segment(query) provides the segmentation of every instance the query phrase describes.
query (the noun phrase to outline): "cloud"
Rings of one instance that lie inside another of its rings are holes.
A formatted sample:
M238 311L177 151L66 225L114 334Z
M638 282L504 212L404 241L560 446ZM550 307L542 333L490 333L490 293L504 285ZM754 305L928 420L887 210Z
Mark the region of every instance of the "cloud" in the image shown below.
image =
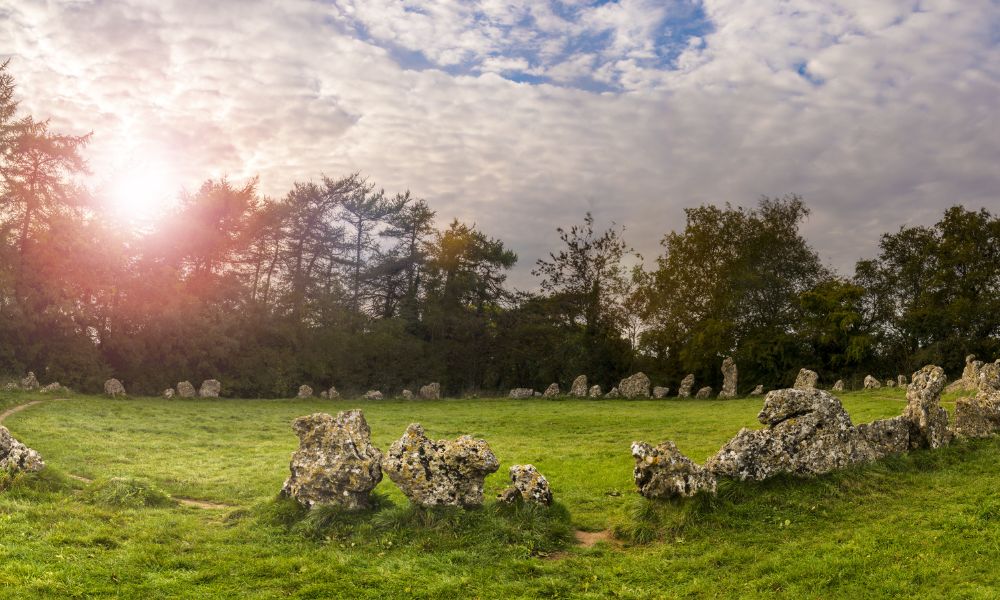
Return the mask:
M260 176L265 191L278 197L295 181L362 171L392 192L408 188L431 202L443 222L457 216L508 242L522 256L515 282L531 286L529 267L557 243L554 227L578 222L589 209L603 222L625 224L629 241L648 258L657 255L663 233L683 226L683 207L706 202L752 204L760 194L802 193L814 210L805 232L824 257L849 274L855 260L873 253L879 235L904 223L932 223L951 203L996 207L1000 156L1000 58L997 10L989 0L919 1L806 0L802 2L717 0L662 2L477 1L391 2L124 0L117 2L0 0L0 55L10 55L25 109L67 131L96 131L91 151L94 171L107 174L137 153L162 155L189 189L209 175Z

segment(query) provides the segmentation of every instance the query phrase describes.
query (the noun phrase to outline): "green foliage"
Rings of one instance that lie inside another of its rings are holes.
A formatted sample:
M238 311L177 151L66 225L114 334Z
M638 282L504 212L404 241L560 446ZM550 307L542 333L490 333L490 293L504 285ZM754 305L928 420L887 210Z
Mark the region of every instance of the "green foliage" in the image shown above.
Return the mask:
M166 507L177 504L168 494L146 479L127 476L118 476L98 480L89 485L86 494L87 500L95 504L118 508Z

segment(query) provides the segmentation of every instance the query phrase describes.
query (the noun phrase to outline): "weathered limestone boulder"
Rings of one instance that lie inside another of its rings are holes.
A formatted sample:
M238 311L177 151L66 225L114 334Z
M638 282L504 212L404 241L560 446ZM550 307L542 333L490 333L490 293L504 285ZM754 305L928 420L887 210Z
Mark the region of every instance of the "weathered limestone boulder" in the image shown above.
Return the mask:
M589 392L589 398L598 398L602 396L602 389L600 385L595 385L590 387Z
M465 435L455 440L433 441L427 438L420 424L414 423L409 426L402 437L391 445L383 461L383 468L392 480L411 501L422 506L452 505L457 506L480 506L483 501L483 484L485 477L499 468L499 463L486 441Z
M419 394L420 398L426 400L437 400L441 398L441 385L436 382L420 387Z
M693 374L688 374L682 379L678 393L678 397L683 398L687 398L691 396L691 391L695 382L695 378Z
M298 449L293 453L290 465L291 474L284 484L282 493L295 499L301 504L310 508L320 505L334 505L349 510L360 510L370 506L370 493L382 479L381 463L382 457L380 450L371 444L369 427L361 410L339 412L335 418L323 412L296 418L292 426L300 441Z
M548 398L554 398L560 396L560 391L558 383L553 383L548 386L543 395L543 397Z
M498 499L504 503L515 503L521 501L546 506L551 505L553 499L550 486L546 478L532 465L515 465L510 467L509 474L512 484L499 495Z
M183 381L178 383L176 387L177 393L180 397L185 398L192 398L196 396L196 391L193 385L188 381Z
M764 391L763 386L762 384L759 384L750 392L750 396L758 396L763 395Z
M940 395L947 381L943 369L933 365L928 365L913 374L912 380L907 389L907 405L902 415L910 423L910 448L938 448L948 444L952 437L948 425L948 413L940 404Z
M331 387L327 392L327 397L332 400L335 399L339 399L341 396L339 392L337 391L335 387L331 386Z
M120 396L125 396L126 392L124 386L119 380L114 378L106 380L104 384L104 390L105 394L114 398Z
M802 368L799 372L793 385L793 388L798 389L815 389L818 382L818 374L814 371L808 369Z
M1000 363L990 363L983 366L978 373L979 381L979 389L975 397L958 399L955 404L953 430L956 435L969 438L989 437L1000 431Z
M906 376L901 374L897 376L897 385L900 387L904 387L908 385L908 380Z
M363 396L363 400L371 400L376 401L383 400L384 398L383 394L377 390L368 390Z
M580 398L587 397L588 393L588 381L586 375L579 375L572 383L569 394L570 396Z
M36 390L40 388L40 384L35 375L33 371L29 371L26 376L20 380L20 385L21 389L28 390Z
M894 388L895 386L895 381L891 379L887 379L885 383L885 387L888 388Z
M734 361L730 356L724 359L721 370L724 376L724 381L718 398L732 398L736 397L738 372L737 367Z
M713 390L711 386L706 386L699 389L695 396L696 399L707 399L712 396Z
M614 387L603 397L608 398L619 398L620 396L619 389L616 387Z
M839 379L833 384L832 390L836 392L840 392L844 391L844 384L843 380Z
M965 361L965 366L961 378L948 385L945 392L968 391L975 392L978 388L979 373L984 364L983 361L976 360L976 356L972 354L966 356Z
M204 380L199 391L199 396L205 398L218 398L221 392L221 382L214 379Z
M412 391L408 389L403 389L401 393L401 397L406 400L413 400L415 397Z
M520 399L531 398L534 394L534 390L530 388L513 388L509 394L509 398Z
M653 388L653 397L659 399L666 398L669 393L670 388L661 386L657 386Z
M312 398L314 394L314 390L311 386L303 384L299 388L297 392L296 398L301 399Z
M175 390L172 388L166 388L162 393L162 397L166 399L172 399L175 395Z
M54 382L42 387L38 391L43 394L55 393L59 393L66 389L57 382Z
M867 375L864 380L864 389L868 390L873 389L880 389L881 385L879 381L871 375Z
M34 472L42 470L45 464L38 452L28 447L13 437L5 427L0 426L0 471L19 472L23 471Z
M619 383L618 388L620 395L627 399L642 398L650 398L650 380L644 373L640 372L624 379Z
M654 447L644 442L632 442L631 451L635 460L634 479L640 493L647 498L689 497L703 491L714 494L716 490L716 477L706 469L696 464L680 452L672 441L668 441Z

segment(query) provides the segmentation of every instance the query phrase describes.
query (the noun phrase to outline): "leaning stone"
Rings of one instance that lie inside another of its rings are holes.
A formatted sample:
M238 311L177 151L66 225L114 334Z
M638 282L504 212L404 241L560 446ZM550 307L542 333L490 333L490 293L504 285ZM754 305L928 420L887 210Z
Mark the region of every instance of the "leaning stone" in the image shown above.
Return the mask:
M104 385L104 390L105 394L113 398L126 395L125 389L123 385L119 380L113 378L107 380Z
M867 375L864 380L864 389L868 390L875 389L880 389L881 385L879 381L871 375Z
M175 390L172 388L166 388L162 393L162 397L166 399L172 399L175 395Z
M406 400L413 400L415 397L412 391L408 389L403 389L401 393L401 397Z
M551 505L553 499L551 490L547 479L532 465L515 465L510 467L509 474L512 484L499 495L500 502L513 503L520 501L546 506Z
M589 398L598 398L602 396L602 389L600 385L595 385L590 387L589 392Z
M13 382L7 382L3 387L3 391L10 392L17 391L21 389L17 383Z
M29 371L26 376L20 380L20 387L25 390L35 390L39 389L40 385L33 371Z
M581 375L573 380L569 394L571 397L583 398L588 396L588 381L586 375Z
M447 440L433 441L427 438L422 427L415 423L409 426L402 437L391 445L383 461L383 469L406 496L414 503L421 506L480 506L483 502L483 483L486 476L498 469L499 463L486 441L465 435L453 441Z
M900 387L904 387L908 385L908 380L906 376L901 374L897 376L897 385Z
M178 383L176 387L177 393L180 397L185 398L192 398L196 396L196 391L193 385L188 381L183 381Z
M909 422L903 415L894 418L877 420L873 422L859 425L855 428L859 438L868 444L872 450L869 460L877 460L888 456L905 453L909 450Z
M199 391L199 396L205 398L218 398L221 391L221 384L218 380L210 379L203 382Z
M907 405L902 415L910 422L910 448L938 448L948 444L951 439L951 433L948 427L948 413L940 404L940 395L947 381L943 369L929 364L913 374L912 380L907 389Z
M308 385L303 384L299 388L297 392L296 398L301 399L312 398L314 394L314 390Z
M793 388L798 389L815 389L818 382L818 374L814 371L808 369L802 368L799 372L793 385Z
M689 497L703 491L714 494L716 490L716 477L706 469L697 465L678 450L673 442L668 441L654 447L644 442L633 442L631 452L635 460L633 475L640 494L648 498Z
M644 373L640 372L620 381L618 387L619 393L625 398L629 399L642 398L649 398L650 394L650 380Z
M758 384L750 393L751 396L758 396L763 395L764 391L763 386L762 384Z
M687 398L691 396L691 391L693 387L695 379L694 374L689 374L682 379L678 393L678 397L683 398Z
M0 426L0 472L38 472L44 468L45 464L38 452L28 447L13 437L5 427Z
M509 394L509 398L520 399L531 398L534 394L534 390L529 388L513 388Z
M659 399L666 398L669 393L670 388L661 386L657 386L653 388L653 397Z
M297 418L291 426L300 439L298 450L292 456L290 467L291 474L283 486L282 493L295 499L304 506L311 508L321 505L339 506L347 510L365 509L371 505L370 493L382 479L381 463L382 453L370 442L370 430L361 410L339 412L335 418L328 414L318 413Z
M696 399L707 399L712 396L713 390L711 386L706 386L699 389L695 396Z
M721 391L718 396L720 398L732 398L736 397L738 369L731 356L724 359L721 370L724 376L724 380Z
M543 397L550 398L554 398L560 396L560 391L558 383L553 383L544 391Z
M373 400L377 401L379 400L383 400L384 396L380 391L374 390L370 390L363 395L363 399L368 400Z
M420 398L426 400L437 400L441 398L441 385L436 382L420 387L419 394Z
M839 392L845 391L844 390L844 384L843 380L839 379L835 382L835 383L832 388L832 391Z

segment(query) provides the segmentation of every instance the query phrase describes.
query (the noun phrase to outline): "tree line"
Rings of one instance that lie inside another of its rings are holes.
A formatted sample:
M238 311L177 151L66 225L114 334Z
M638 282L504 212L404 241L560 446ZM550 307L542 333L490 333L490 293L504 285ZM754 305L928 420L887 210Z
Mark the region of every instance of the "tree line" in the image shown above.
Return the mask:
M53 132L49 123L19 114L13 76L0 66L0 372L12 378L32 369L43 380L95 392L107 376L123 379L132 393L155 393L181 380L221 379L228 396L286 397L302 383L354 392L377 388L389 393L437 380L448 394L485 394L519 386L564 385L581 372L606 388L635 370L673 388L687 372L717 387L722 357L735 357L743 387L789 385L800 367L814 368L826 379L860 380L866 373L909 373L925 363L941 364L951 373L960 372L967 352L990 358L1000 354L1000 217L954 205L932 227L906 226L882 236L877 257L859 262L850 278L825 266L799 230L810 211L801 197L761 198L753 208L705 205L686 209L686 222L663 237L661 254L647 265L628 246L621 226L600 230L590 214L557 232L560 249L534 263L537 291L513 290L506 277L519 258L508 246L473 224L453 220L441 228L431 205L407 192L390 195L359 173L295 183L282 198L263 197L256 181L207 180L198 190L181 194L176 208L146 232L121 225L85 184L88 137Z

